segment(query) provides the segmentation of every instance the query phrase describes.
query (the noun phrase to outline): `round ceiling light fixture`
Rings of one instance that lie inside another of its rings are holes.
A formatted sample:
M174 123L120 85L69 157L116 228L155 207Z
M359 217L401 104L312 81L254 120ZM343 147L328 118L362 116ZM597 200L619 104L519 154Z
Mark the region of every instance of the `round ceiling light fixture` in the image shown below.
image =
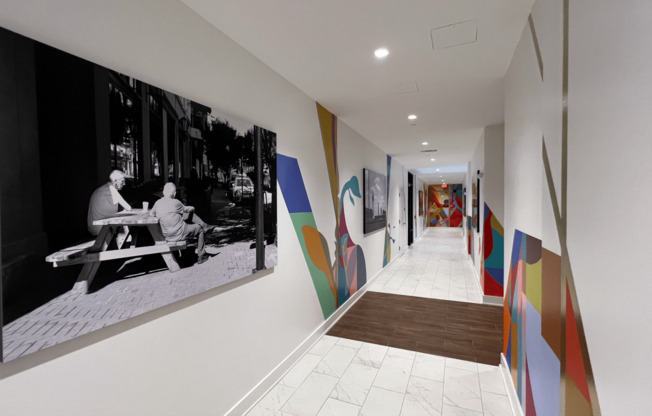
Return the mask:
M417 118L418 117L414 114L412 114L408 116L408 119L411 120L416 120Z
M430 161L435 161L435 158L431 158Z
M421 144L424 146L428 145L428 142L426 141L422 142Z
M389 51L385 48L379 48L374 51L374 55L379 59L382 59L388 56L389 55Z

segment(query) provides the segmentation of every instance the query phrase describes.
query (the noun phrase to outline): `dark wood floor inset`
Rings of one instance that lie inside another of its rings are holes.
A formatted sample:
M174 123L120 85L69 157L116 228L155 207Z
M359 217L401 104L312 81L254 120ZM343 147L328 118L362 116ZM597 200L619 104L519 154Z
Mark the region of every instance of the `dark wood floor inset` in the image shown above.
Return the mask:
M493 365L499 365L502 342L503 308L496 306L398 295L376 292L366 292L329 331L328 335L454 358Z

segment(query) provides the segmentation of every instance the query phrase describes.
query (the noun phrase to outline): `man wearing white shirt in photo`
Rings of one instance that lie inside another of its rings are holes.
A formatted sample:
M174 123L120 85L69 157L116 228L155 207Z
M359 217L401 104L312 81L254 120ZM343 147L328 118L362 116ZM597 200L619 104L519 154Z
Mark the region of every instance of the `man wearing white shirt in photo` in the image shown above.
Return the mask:
M125 185L125 174L119 170L113 170L109 176L109 181L95 190L90 199L87 218L88 231L94 236L98 235L102 227L98 225L93 225L94 221L107 218L113 216L119 211L120 206L125 210L132 210L131 206L126 202L119 192ZM119 233L116 240L118 247L121 247L128 231L126 226L123 233Z

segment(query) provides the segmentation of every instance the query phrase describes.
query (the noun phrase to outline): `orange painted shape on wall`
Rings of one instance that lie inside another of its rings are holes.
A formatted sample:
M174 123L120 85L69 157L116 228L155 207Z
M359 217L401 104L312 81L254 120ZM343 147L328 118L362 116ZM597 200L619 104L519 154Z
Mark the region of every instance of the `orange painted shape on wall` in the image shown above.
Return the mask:
M310 226L303 226L302 230L306 244L306 248L311 260L316 267L324 273L328 280L329 286L335 295L337 292L332 275L330 261L327 256L328 248L322 240L321 236L318 230Z
M590 402L590 397L584 364L581 350L579 337L571 298L568 283L566 285L566 372L575 383L580 393Z
M508 306L506 300L503 309L503 355L507 355L508 346L510 341L511 315L510 315Z

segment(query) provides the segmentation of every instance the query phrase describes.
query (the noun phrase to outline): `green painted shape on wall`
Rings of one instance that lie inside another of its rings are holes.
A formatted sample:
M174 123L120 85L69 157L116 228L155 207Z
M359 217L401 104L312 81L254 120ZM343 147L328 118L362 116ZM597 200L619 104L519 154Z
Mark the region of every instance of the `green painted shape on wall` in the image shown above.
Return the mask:
M336 304L335 297L329 286L328 278L312 261L308 250L302 228L308 226L317 229L316 223L312 212L305 213L294 213L290 214L296 234L300 243L306 263L308 267L319 301L325 319L331 316L336 310Z

